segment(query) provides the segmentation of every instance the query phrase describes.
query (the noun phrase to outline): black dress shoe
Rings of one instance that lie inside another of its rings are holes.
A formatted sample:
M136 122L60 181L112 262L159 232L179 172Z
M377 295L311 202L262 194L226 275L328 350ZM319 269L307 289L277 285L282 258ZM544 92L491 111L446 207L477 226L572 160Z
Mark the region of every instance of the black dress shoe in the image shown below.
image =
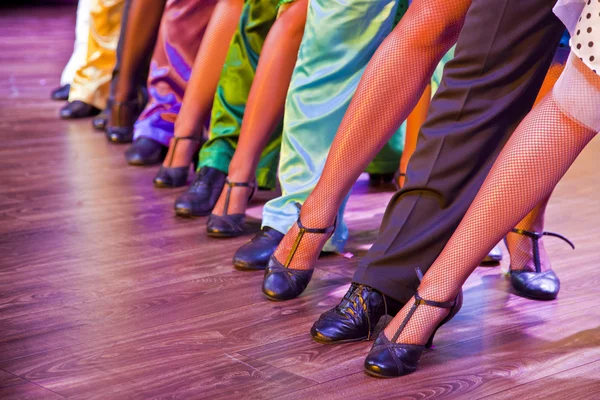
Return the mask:
M262 270L266 268L270 258L283 238L284 234L272 228L265 226L253 239L239 248L233 258L233 264L236 269L241 270Z
M395 315L403 305L384 295L375 289L366 285L356 283L352 283L348 291L338 305L322 314L318 320L314 323L311 329L311 336L316 342L327 344L352 342L373 339L377 333L375 328L382 317L386 315Z
M424 299L419 296L418 291L415 295L415 301L411 309L406 316L400 327L390 341L382 330L365 360L364 365L365 371L370 375L381 378L393 378L409 374L413 372L417 369L418 363L424 350L431 347L435 334L440 327L452 319L458 312L462 305L462 290L453 302L437 302ZM437 326L433 331L426 344L422 345L416 344L395 343L409 320L420 305L450 309L449 313Z
M305 228L298 216L297 225L299 229L295 240L284 264L281 263L272 255L266 268L262 288L263 293L271 300L277 301L288 300L298 297L306 288L311 279L314 270L312 267L303 269L293 269L289 267L305 233L322 234L329 236L335 231L335 225L325 228Z
M185 217L200 216L206 216L212 211L224 186L226 179L226 174L214 168L205 166L198 171L194 180L186 192L177 198L174 206L176 215Z
M550 236L559 238L565 241L574 249L573 243L563 236L552 232L544 232L540 233L517 229L513 229L512 232L526 236L532 239L533 243L533 259L535 267L535 272L531 271L515 270L509 269L510 280L513 287L519 295L529 298L539 300L552 300L556 298L560 289L560 281L556 274L551 269L544 272L541 271L541 263L539 255L539 240L544 236Z
M128 164L136 166L146 166L160 164L166 155L167 147L156 141L148 137L141 136L127 150L125 153L125 158Z
M89 117L94 116L100 113L100 110L93 106L78 100L71 102L67 103L59 112L60 118L65 119L72 119Z
M105 131L106 126L108 118L107 109L103 111L98 115L94 118L92 120L92 125L95 130L101 131Z
M51 92L51 99L54 100L60 101L64 101L68 100L70 90L70 86L71 85L67 84L59 87L55 89Z

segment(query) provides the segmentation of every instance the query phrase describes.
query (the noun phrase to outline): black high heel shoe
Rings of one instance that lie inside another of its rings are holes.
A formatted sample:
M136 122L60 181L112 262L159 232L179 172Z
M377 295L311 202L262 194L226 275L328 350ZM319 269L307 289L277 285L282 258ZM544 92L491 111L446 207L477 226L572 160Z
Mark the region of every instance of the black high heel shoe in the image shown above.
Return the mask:
M571 241L562 235L550 232L533 232L514 228L511 232L523 235L532 239L533 243L533 259L535 268L535 272L527 271L522 271L509 269L510 280L513 287L519 295L533 299L544 300L552 300L556 298L560 289L560 281L557 275L550 269L544 272L541 271L541 264L539 250L539 240L544 236L556 237L566 242L575 250L575 246Z
M223 215L216 215L212 213L209 216L206 227L208 236L223 238L240 236L244 232L245 220L245 213L239 214L227 214L231 192L234 187L247 187L252 188L248 201L248 203L255 193L256 186L254 183L244 182L231 182L226 180L227 191L223 213Z
M179 140L189 140L198 141L201 145L202 141L202 138L193 136L179 137L174 136L172 140L174 140L173 148L171 152L171 156L169 162L169 167L165 167L161 165L153 181L156 188L172 188L184 186L187 182L189 171L189 165L182 167L171 167L173 160L177 144L178 144ZM197 150L193 159L190 163L196 164L198 159Z
M285 264L282 264L272 255L266 268L262 288L263 293L270 299L275 301L288 300L298 297L306 288L313 274L314 269L302 270L288 268L296 252L305 233L330 234L335 231L336 225L326 228L305 228L298 217L297 223L299 230L298 234L287 258Z
M392 378L410 374L416 370L423 351L431 347L433 343L433 339L438 329L453 318L458 312L462 306L463 297L461 290L455 300L450 302L437 302L423 299L419 296L418 291L415 295L415 302L397 331L390 341L386 336L383 330L381 331L364 362L365 371L370 375L381 378ZM450 308L450 313L434 330L426 344L422 345L395 343L410 319L415 312L419 305L424 305L442 308Z
M109 100L111 104L106 126L105 127L105 135L108 141L114 143L129 143L133 141L134 131L134 124L141 113L143 108L140 102L140 99L136 97L135 99L122 102L117 101L113 99Z

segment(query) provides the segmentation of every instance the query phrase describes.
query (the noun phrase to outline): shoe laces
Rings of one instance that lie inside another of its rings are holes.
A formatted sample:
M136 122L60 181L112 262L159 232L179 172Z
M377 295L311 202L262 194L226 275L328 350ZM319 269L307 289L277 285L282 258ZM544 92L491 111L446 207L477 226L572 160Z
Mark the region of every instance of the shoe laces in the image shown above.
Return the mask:
M344 296L342 300L338 305L335 310L339 314L348 318L353 319L357 316L357 312L361 309L365 312L367 312L365 299L362 299L360 296L361 291L365 288L364 285L353 283L352 284L348 291Z

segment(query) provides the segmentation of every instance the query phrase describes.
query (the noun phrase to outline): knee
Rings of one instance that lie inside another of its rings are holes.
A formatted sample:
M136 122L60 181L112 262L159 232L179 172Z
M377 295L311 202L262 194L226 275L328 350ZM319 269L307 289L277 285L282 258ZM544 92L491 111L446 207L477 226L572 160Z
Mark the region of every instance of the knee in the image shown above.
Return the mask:
M281 6L276 20L273 26L272 30L277 32L277 34L287 38L301 38L304 32L304 28L306 23L307 7L308 7L307 0L296 0L291 3L283 4Z
M456 4L454 8L440 7L433 7L429 4L423 5L415 1L393 33L397 35L399 40L408 40L415 48L426 50L433 48L445 47L449 48L455 43L461 30L468 7L460 7Z

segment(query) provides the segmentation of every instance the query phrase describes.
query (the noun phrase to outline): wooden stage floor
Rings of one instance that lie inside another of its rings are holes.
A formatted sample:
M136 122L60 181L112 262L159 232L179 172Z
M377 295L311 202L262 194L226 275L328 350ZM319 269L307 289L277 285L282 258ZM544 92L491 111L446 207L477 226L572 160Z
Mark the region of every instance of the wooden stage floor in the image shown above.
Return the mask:
M89 120L66 122L56 118L62 104L48 100L49 91L55 86L73 45L74 7L36 8L0 9L0 315L0 399L120 398L190 398L383 399L600 399L600 321L599 292L600 182L598 174L600 139L589 146L559 186L549 208L547 228L569 236L578 245L575 252L559 241L546 241L563 288L557 301L537 302L512 295L504 274L509 263L493 268L479 268L465 286L465 306L456 319L439 332L435 349L425 355L416 374L393 380L377 380L362 373L362 362L372 343L326 346L311 341L308 331L314 320L345 293L357 262L375 238L378 225L391 192L369 189L364 179L358 182L347 215L352 237L347 250L357 255L352 259L334 256L321 259L309 290L298 299L284 303L268 302L259 291L262 274L233 271L230 260L235 250L251 236L230 240L208 239L204 232L205 218L190 220L174 218L172 202L182 190L156 190L150 184L156 168L127 167L123 157L125 147L108 144L101 133L92 131ZM274 194L262 192L253 203L249 214L258 219L263 202Z

